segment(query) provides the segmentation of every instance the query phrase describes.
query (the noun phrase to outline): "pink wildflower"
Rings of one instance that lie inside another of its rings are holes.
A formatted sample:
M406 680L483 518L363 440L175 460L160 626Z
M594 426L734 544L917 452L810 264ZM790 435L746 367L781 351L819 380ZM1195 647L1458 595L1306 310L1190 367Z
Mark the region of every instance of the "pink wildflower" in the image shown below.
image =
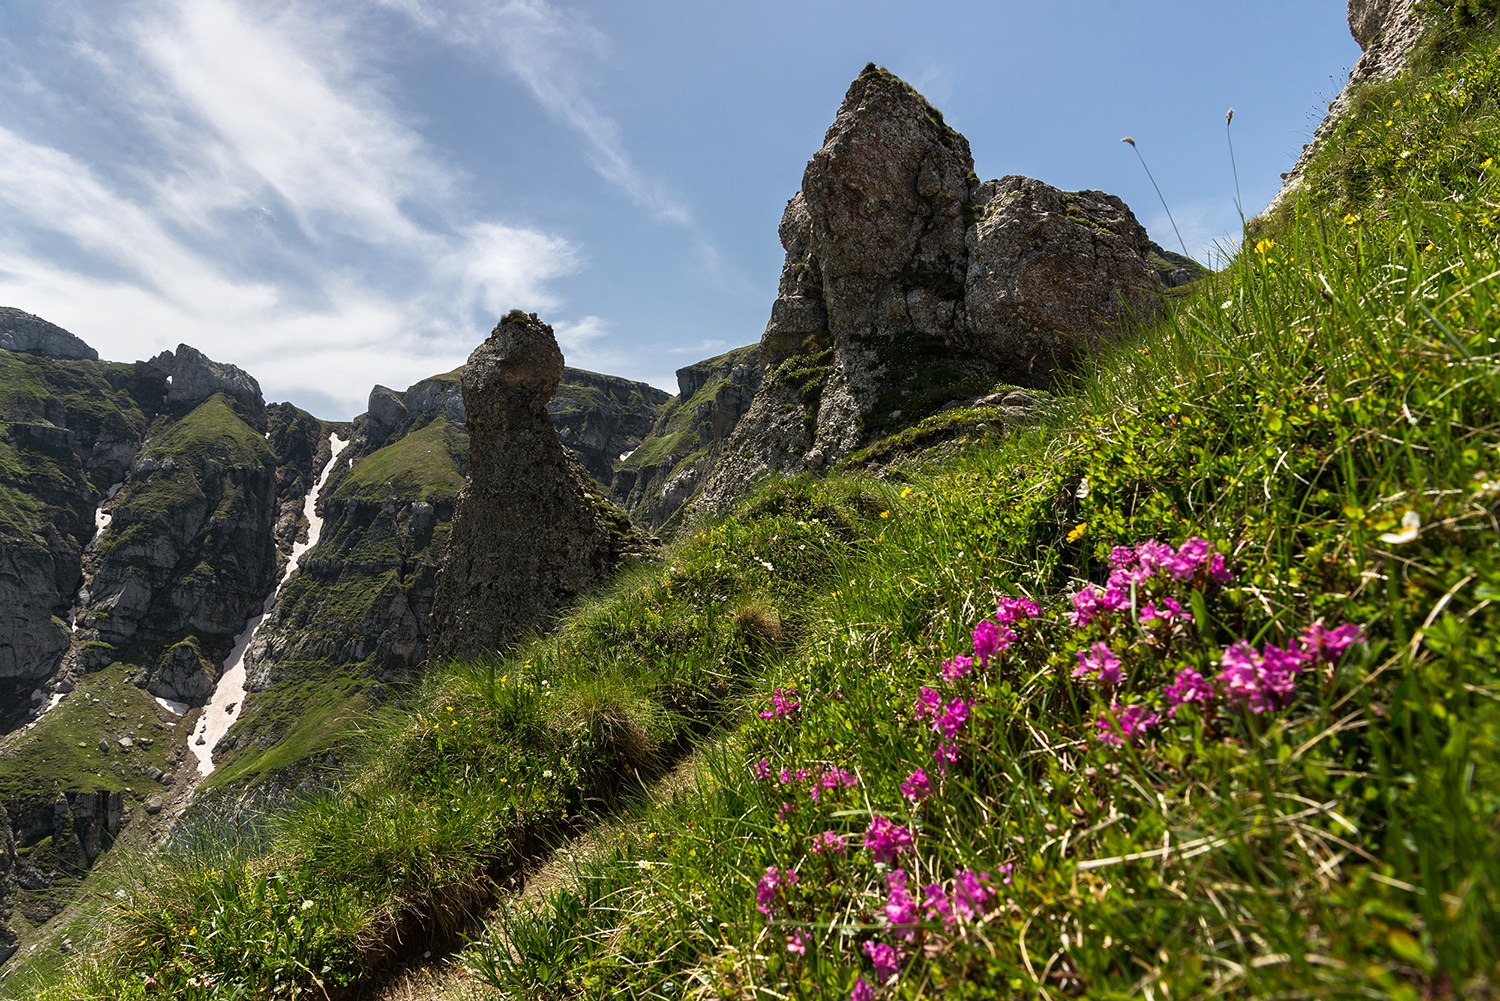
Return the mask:
M784 690L778 689L773 692L771 707L758 715L763 719L775 719L792 718L800 706L795 690Z
M814 854L826 855L842 854L847 850L848 838L836 832L826 831L814 838L811 849Z
M946 775L947 765L956 763L958 759L959 749L956 745L946 741L941 741L933 754L933 758L938 766L940 775Z
M958 655L951 659L943 661L941 673L945 681L951 684L955 684L971 672L973 660L965 655Z
M1069 622L1076 628L1082 628L1092 623L1106 611L1103 606L1101 593L1097 586L1091 584L1071 596L1073 611L1069 613Z
M969 716L970 704L959 698L955 698L945 706L942 715L935 719L931 726L932 731L939 734L946 740L952 741L964 726Z
M909 829L901 825L895 824L882 815L874 815L863 839L863 845L869 848L877 861L887 864L893 864L898 854L911 848L914 843L913 835Z
M830 790L840 787L851 788L858 784L858 779L853 773L841 768L825 770L819 779L819 784L823 789Z
M1034 618L1040 615L1039 606L1033 601L1029 599L1017 599L1004 597L999 600L995 615L996 621L1003 626L1024 616Z
M877 982L884 983L900 971L901 956L897 949L887 943L872 941L865 941L863 951L871 960L874 965Z
M1210 558L1207 574L1208 578L1216 583L1225 584L1232 582L1234 578L1231 572L1227 569L1224 557L1216 552Z
M995 622L988 620L979 622L972 632L974 653L984 667L988 667L989 659L996 652L1000 633L999 628Z
M918 720L936 719L941 710L941 693L927 686L922 686L918 700L914 707Z
M987 873L977 874L969 870L956 871L954 878L955 886L950 898L951 911L955 917L966 921L973 921L981 914L992 895L987 885L991 877Z
M1002 883L1007 886L1012 885L1013 864L1007 863L998 868L1003 877Z
M1180 671L1173 684L1168 686L1163 692L1170 707L1168 717L1175 717L1175 713L1183 704L1196 703L1207 705L1215 697L1215 691L1198 671L1190 667Z
M1363 633L1358 625L1346 624L1329 631L1320 620L1304 629L1301 638L1301 644L1311 655L1326 662L1331 663L1337 660L1347 648L1363 639Z
M762 781L769 779L773 773L767 758L763 757L757 762L753 763L751 767L752 773L755 779Z
M1119 659L1107 643L1100 641L1094 643L1086 650L1080 650L1077 655L1078 663L1071 675L1075 678L1081 678L1093 674L1101 683L1118 684L1123 679Z
M805 956L810 938L800 929L795 931L786 938L786 947L788 952L793 953L799 956Z
M1180 603L1171 598L1164 598L1159 608L1155 602L1147 602L1142 608L1138 617L1141 625L1148 626L1152 621L1159 620L1165 623L1170 623L1187 617Z
M923 769L918 768L900 785L904 797L914 804L922 803L931 793L929 781Z
M1135 547L1113 547L1107 561L1113 570L1127 571L1138 566L1138 555Z
M864 980L862 976L858 976L850 995L850 1001L874 1001L874 991Z
M1262 714L1268 707L1265 679L1266 675L1265 660L1247 643L1238 640L1223 653L1221 660L1221 669L1218 680L1223 684L1227 701L1236 705L1247 706L1253 713Z
M783 898L783 887L792 887L798 883L798 873L793 869L781 871L775 866L769 866L757 886L757 910L769 918Z
M777 811L777 817L779 822L783 822L795 811L795 805L783 801Z
M953 914L951 905L947 895L941 883L933 883L923 887L923 905L929 918L940 918L946 926L951 926L953 922Z
M888 897L884 909L888 921L898 936L909 942L913 936L913 929L918 920L918 908L907 887L907 876L904 870L897 868L888 875Z
M1211 549L1208 541L1200 537L1191 537L1178 548L1178 556L1187 569L1189 578L1208 565Z
M1159 722L1159 718L1154 714L1150 714L1145 706L1122 707L1118 702L1111 704L1109 713L1101 713L1096 723L1096 736L1101 742L1114 746L1120 746L1127 740L1131 740ZM1109 718L1112 713L1114 719Z

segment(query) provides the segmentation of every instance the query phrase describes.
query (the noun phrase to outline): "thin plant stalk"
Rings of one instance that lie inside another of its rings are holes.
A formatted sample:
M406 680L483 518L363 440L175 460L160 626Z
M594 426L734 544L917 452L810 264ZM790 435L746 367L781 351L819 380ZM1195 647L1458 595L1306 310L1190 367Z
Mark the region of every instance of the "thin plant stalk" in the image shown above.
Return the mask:
M1139 159L1159 197L1167 214L1185 256L1190 257L1183 239L1167 204L1166 200L1144 160L1134 139L1127 136L1120 141L1130 144L1137 153Z
M1228 141L1232 169L1234 177L1236 193L1236 207L1242 223L1242 233L1247 230L1247 222L1243 210L1243 204L1237 172L1237 165L1233 149L1231 124L1235 109L1231 108L1226 115L1226 134Z

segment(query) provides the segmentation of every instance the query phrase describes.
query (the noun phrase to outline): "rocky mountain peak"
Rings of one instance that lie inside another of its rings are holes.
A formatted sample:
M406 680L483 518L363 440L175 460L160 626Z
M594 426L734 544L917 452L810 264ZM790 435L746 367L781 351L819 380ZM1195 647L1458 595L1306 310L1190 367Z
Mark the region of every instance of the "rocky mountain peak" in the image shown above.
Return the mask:
M471 355L463 376L462 385L467 412L472 416L475 412L471 397L482 400L481 411L504 414L513 411L526 411L545 418L546 406L556 392L564 372L564 359L550 326L540 321L536 315L512 310L497 325L486 342Z
M98 352L69 331L38 316L13 307L0 307L0 348L11 351L32 353L63 360L98 360Z
M258 382L244 370L233 364L215 362L202 352L186 344L179 344L175 352L165 351L146 362L136 363L141 371L161 379L166 402L170 404L192 404L200 402L216 393L223 392L246 406L246 417L252 425L263 431L266 427L265 405Z

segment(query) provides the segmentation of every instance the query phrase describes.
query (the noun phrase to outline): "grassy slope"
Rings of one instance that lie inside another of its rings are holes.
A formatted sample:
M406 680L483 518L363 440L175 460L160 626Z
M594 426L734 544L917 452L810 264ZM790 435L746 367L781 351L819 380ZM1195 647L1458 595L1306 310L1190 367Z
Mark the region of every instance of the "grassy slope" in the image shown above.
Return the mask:
M1417 115L1476 123L1461 195L1432 199L1419 158L1376 199L1325 188L1259 235L1258 246L1064 396L1054 423L963 454L900 486L834 478L769 485L731 519L679 541L663 565L643 569L582 609L563 630L496 663L437 672L403 712L372 728L370 763L339 793L254 836L242 833L162 859L151 901L125 915L116 946L47 996L79 996L151 973L188 995L190 975L270 997L274 977L323 968L332 982L377 962L404 914L430 928L455 927L513 851L599 807L707 725L732 725L700 790L651 810L649 822L576 889L555 892L535 915L513 914L472 956L506 995L523 997L847 995L857 979L876 980L865 942L902 949L893 995L1267 995L1297 992L1403 998L1489 990L1500 942L1495 743L1500 740L1496 532L1500 308L1493 220L1494 46L1448 91L1418 81L1382 94L1388 129L1425 127ZM1300 677L1288 707L1256 715L1229 703L1181 714L1118 748L1097 739L1099 717L1114 702L1164 708L1161 689L1189 665L1211 676L1232 642L1288 644L1315 620L1360 625L1366 642ZM1203 536L1228 560L1235 580L1142 584L1181 600L1187 617L1173 627L1140 627L1127 615L1079 630L1067 618L1069 594L1104 575L1111 546ZM899 861L919 902L965 869L989 873L991 893L956 923L925 916L907 940L888 925L889 873L860 842L876 813L915 832ZM947 689L938 664L969 647L969 631L1006 593L1034 596L1043 613L991 667ZM945 777L933 767L934 736L912 714L922 684L972 703ZM1071 676L1080 650L1105 641L1126 666L1113 691ZM859 783L813 799L795 769L847 768ZM778 717L768 694L735 712L747 685L796 691L799 709ZM802 874L796 885L756 894L770 865ZM921 766L933 792L917 807L900 787ZM846 834L846 852L813 853L814 836ZM747 766L765 756L773 774L757 780Z

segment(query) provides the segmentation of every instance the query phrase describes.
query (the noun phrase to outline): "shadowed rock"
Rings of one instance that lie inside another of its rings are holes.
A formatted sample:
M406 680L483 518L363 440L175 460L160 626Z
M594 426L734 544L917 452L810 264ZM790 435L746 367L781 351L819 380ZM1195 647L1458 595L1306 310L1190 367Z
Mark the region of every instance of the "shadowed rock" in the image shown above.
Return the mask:
M576 456L562 445L546 409L563 375L563 358L550 326L516 309L503 318L486 341L470 355L461 380L470 441L470 476L457 501L448 553L438 577L430 630L430 654L439 657L480 656L494 652L526 631L546 628L555 612L578 595L604 582L625 551L642 542L622 513L600 497Z
M1162 290L1204 273L1194 262L1161 251L1120 198L1097 191L1066 192L1023 176L980 182L967 143L920 94L892 74L871 64L854 81L779 226L787 260L758 355L765 379L703 486L702 505L720 512L763 472L817 469L936 411L952 399L980 397L1005 385L1046 389L1058 373L1121 333L1133 321L1150 321L1159 310Z

